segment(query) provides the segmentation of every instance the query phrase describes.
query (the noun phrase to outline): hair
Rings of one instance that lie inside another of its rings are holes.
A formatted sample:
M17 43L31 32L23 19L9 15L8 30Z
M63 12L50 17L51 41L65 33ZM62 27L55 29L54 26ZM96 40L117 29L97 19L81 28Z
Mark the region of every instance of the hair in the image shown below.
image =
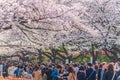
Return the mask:
M34 70L35 71L39 70L39 67L36 67L35 65Z
M102 65L105 65L106 63L107 62L103 62Z
M99 69L101 69L103 65L101 63L99 66Z
M85 70L84 66L80 66L79 69L80 70L84 71Z
M114 68L113 64L109 64L108 67L108 71L110 71L114 73Z
M98 65L96 63L95 68L96 69L98 69Z
M75 75L75 72L73 68L74 67L69 67L67 71L70 73L74 73Z
M47 66L50 68L52 68L52 65Z
M75 64L74 63L74 67L77 67L79 65Z
M91 67L93 66L92 63L87 63L88 66Z
M62 69L62 66L58 65L57 66L58 70L59 68Z
M120 62L118 62L118 66L120 66Z
M85 63L83 62L79 63L82 65L85 65Z

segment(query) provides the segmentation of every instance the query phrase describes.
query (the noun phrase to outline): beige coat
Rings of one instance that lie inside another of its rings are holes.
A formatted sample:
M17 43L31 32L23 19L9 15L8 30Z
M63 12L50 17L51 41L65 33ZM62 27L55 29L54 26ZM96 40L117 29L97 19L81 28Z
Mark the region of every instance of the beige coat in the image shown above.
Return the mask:
M77 74L75 73L69 73L68 80L77 80Z
M42 77L42 72L38 70L39 71L35 71L34 74L34 80L43 80Z

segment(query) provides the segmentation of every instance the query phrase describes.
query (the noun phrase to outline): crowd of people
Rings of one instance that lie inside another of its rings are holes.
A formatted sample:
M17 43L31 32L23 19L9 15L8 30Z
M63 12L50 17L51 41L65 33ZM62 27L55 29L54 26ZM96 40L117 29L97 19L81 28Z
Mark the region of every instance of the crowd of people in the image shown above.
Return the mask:
M0 67L1 76L5 77L4 78L8 77L23 78L25 80L120 80L120 62L112 63L107 63L105 62L97 64L87 63L82 63L84 62L79 63L69 64L60 64L46 63L48 64L43 63L39 63L25 62L16 62L4 61L0 63L1 64Z

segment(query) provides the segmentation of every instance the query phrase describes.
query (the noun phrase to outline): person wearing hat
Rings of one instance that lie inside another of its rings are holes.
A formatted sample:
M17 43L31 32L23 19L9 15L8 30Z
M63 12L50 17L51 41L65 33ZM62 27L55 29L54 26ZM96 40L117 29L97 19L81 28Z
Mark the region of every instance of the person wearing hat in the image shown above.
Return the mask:
M83 66L80 66L79 70L77 74L77 80L86 80L85 70Z
M86 80L96 80L96 71L91 67L94 66L90 63L87 64L86 75Z

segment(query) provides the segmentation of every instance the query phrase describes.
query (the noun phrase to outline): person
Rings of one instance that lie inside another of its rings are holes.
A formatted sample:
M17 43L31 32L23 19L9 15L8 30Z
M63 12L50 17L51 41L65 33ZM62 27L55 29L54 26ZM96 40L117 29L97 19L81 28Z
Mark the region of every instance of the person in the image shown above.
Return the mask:
M101 71L102 73L102 66L104 65L100 64L99 66L97 79L100 80L102 80Z
M19 78L17 77L19 77L19 73L21 69L20 70L20 66L17 66L16 70L14 72L15 77Z
M96 64L95 63L94 68L95 69L97 76L98 74L99 67L98 69L98 64Z
M79 70L79 68L77 64L74 64L74 68L76 72L76 74Z
M118 80L120 80L120 63L119 61L117 66L118 68L116 73L117 79Z
M72 68L74 67L69 67L68 70L69 75L68 76L68 80L77 80L77 75L74 69Z
M43 80L42 77L42 71L38 69L40 68L36 67L34 69L33 75L34 73L34 79L32 80Z
M6 77L8 77L8 65L5 61L5 63L3 63L3 75L4 79Z
M96 80L96 71L91 67L94 66L90 63L87 64L86 75L86 79L89 80Z
M110 63L108 66L108 68L104 75L104 80L116 80L117 79L116 74L114 70L114 68L113 64Z
M52 80L57 80L61 78L62 78L59 73L61 71L62 67L59 65L57 65L57 67L53 69L52 74Z
M118 62L117 61L114 65L114 71L118 72L120 69L119 63L120 64L119 62Z
M107 66L108 65L104 62L99 65L98 76L98 80L104 80L104 74L106 70Z
M68 74L68 72L65 67L63 70L63 80L67 80Z
M3 65L4 64L0 63L0 76L4 76L2 75L3 73Z
M27 67L26 70L27 73L32 75L32 72L31 67Z
M79 71L77 74L77 80L86 80L86 78L85 71L83 70L85 70L83 66L80 66Z
M41 68L42 72L42 80L47 80L46 70L45 66L44 68Z
M16 67L12 64L11 63L9 68L8 66L8 76L14 77L14 72L16 69Z
M52 80L52 75L51 77L52 71L52 64L51 66L50 64L46 70L47 80Z

